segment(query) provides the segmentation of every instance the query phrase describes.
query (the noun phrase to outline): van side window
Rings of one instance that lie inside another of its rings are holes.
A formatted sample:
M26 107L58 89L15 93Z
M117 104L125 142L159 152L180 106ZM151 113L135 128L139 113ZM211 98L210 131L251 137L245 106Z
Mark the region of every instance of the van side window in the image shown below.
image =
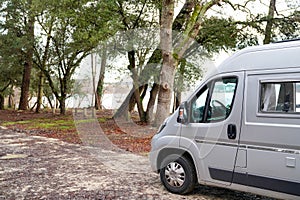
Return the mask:
M237 84L237 78L233 77L218 79L211 82L202 88L192 101L191 106L191 123L203 123L221 121L227 118L231 112Z
M291 82L261 83L260 107L260 112L264 112L285 113L291 113L300 112L300 81L298 82Z
M233 99L234 99L237 82L237 78L225 78L221 80L217 80L214 84L214 85L209 106L209 109L207 121L220 121L226 119L229 115L232 109Z
M191 121L192 123L196 123L203 122L204 118L205 107L209 91L209 88L206 84L206 87L205 85L196 96L197 97L193 100L192 104Z

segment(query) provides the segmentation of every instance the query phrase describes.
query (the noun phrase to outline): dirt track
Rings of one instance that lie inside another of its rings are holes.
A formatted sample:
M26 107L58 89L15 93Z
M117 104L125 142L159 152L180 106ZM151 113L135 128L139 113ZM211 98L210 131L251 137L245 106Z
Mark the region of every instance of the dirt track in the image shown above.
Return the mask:
M54 139L36 136L28 136L22 133L17 133L0 127L0 199L249 199L267 199L262 197L258 197L250 194L230 191L228 190L201 186L197 187L193 194L186 196L181 196L168 193L160 183L158 175L151 172L149 167L148 158L144 156L140 156L120 151L106 151L98 148L72 144L67 143Z

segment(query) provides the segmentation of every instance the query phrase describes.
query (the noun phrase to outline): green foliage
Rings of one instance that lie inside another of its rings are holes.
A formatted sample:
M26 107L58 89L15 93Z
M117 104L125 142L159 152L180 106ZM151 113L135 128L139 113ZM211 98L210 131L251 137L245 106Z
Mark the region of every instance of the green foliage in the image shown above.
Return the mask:
M300 38L300 20L299 22L300 16L300 11L297 11L296 9L296 11L290 14L287 18L277 19L274 20L273 30L274 30L273 36L273 40L275 41L286 40L291 39Z
M203 75L203 65L204 59L202 62L199 60L202 60L201 56L195 56L195 57L187 59L183 59L180 63L177 71L176 72L174 84L174 91L179 92L187 91L187 90L191 89L192 86L195 85L196 81L200 80L200 79ZM197 59L197 61L194 60Z
M72 77L76 69L80 63L99 43L115 33L120 27L120 22L119 15L115 12L117 9L117 5L115 1L107 0L100 1L84 0L80 1L68 0L0 0L1 18L5 19L0 21L0 29L1 33L0 40L1 66L6 66L13 68L12 74L15 74L14 83L18 79L16 75L22 73L21 68L26 60L26 50L32 47L32 39L27 36L27 25L29 17L34 17L35 21L35 26L34 63L45 75L53 92L59 100L64 101L71 92L73 85ZM0 88L8 81L0 76ZM8 70L4 71L4 67L0 67L6 79L9 74ZM14 72L20 70L20 73Z
M233 19L231 18L226 19L228 18L209 17L211 18L206 18L203 22L202 28L199 33L199 34L196 39L199 44L203 47L203 49L209 53L217 53L221 51L222 50L226 50L231 49L236 47L238 33L239 31L236 24L233 23Z
M23 13L21 9L22 5L28 6L27 1L13 1L1 0L0 3L1 14L0 18L5 19L0 21L0 72L0 92L5 96L10 93L12 86L19 86L22 78L22 67L25 61L25 56L24 51L26 51L28 43L28 39L25 33L25 26L19 21L26 21L26 13Z
M112 60L126 56L128 51L134 50L136 57L136 69L141 83L149 83L158 82L161 58L161 51L155 51L159 45L156 40L158 36L150 28L159 28L159 18L161 7L161 0L143 0L139 1L131 0L103 0L99 1L89 0L0 0L0 92L5 95L9 94L12 86L20 86L24 64L26 60L26 52L31 46L32 42L27 33L28 19L33 15L35 20L34 62L37 69L33 70L32 85L32 91L36 91L38 83L36 75L42 70L51 88L44 88L45 95L51 97L53 92L61 102L74 92L74 86L73 76L81 61L103 42L107 43L109 52L108 59ZM213 16L204 18L201 22L201 29L194 42L188 49L180 62L182 66L178 66L177 80L183 76L184 83L180 87L190 85L193 81L198 80L202 73L200 60L204 57L208 57L223 50L242 48L259 43L259 38L265 34L265 24L269 17L261 13L254 15L249 9L238 7L243 11L249 11L246 21L237 21L232 18L227 18ZM273 20L272 41L297 38L300 34L299 9L296 4L293 12L283 15L279 13ZM178 36L184 32L190 16L189 10L185 10L179 18L175 20L173 28L178 28ZM120 74L125 72L117 66ZM175 55L179 60L179 56L175 51ZM198 53L200 57L192 57Z
M54 94L59 100L62 105L72 92L74 82L72 77L83 59L93 51L99 44L103 40L115 33L119 25L117 18L111 8L115 7L112 1L105 0L103 1L92 1L86 0L82 1L62 0L45 1L43 5L37 6L42 12L37 18L38 23L42 30L41 32L41 36L36 44L36 64L44 73ZM47 43L43 42L47 39Z
M233 22L238 25L239 29L241 30L238 36L238 40L237 45L238 48L243 48L247 46L257 45L261 43L262 38L265 38L266 34L271 34L270 42L274 42L283 40L299 38L300 36L300 31L299 10L299 6L291 6L291 8L282 12L276 10L274 18L265 13L252 14L248 9L248 18L244 21L239 21ZM268 21L272 26L270 33L266 33L266 25ZM275 7L277 8L280 4L276 2ZM289 6L288 2L285 3Z

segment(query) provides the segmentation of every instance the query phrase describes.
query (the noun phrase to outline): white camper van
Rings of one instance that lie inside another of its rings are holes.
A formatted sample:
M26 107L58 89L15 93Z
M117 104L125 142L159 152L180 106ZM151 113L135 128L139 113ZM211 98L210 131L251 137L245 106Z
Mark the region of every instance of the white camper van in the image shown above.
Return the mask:
M185 194L192 191L196 183L221 187L285 199L300 199L300 40L247 48L235 54L220 65L215 72L209 75L187 101L182 103L178 110L162 124L158 132L152 139L152 149L150 155L150 159L153 170L160 173L160 177L163 184L171 193Z

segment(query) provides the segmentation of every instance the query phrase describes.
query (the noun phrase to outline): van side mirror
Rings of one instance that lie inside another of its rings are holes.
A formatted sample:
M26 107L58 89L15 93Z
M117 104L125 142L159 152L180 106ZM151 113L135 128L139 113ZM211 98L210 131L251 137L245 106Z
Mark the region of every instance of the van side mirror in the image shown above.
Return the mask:
M188 104L186 101L184 102L179 106L179 110L177 120L178 123L184 124L188 124L188 115L189 117L188 108Z

